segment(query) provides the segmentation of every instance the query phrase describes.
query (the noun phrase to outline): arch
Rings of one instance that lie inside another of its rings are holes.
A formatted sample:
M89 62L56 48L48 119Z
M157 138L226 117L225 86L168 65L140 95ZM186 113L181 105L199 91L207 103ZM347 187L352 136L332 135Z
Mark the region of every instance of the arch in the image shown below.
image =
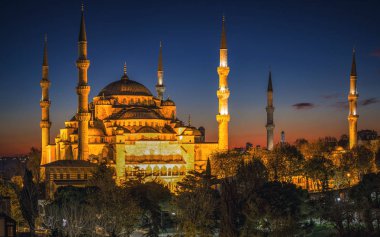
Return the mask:
M153 170L153 176L159 176L160 172L160 170L158 166L155 166Z
M172 175L174 176L178 176L179 172L179 170L177 166L174 166L172 171Z
M163 176L167 176L168 175L166 166L162 166L161 168L161 172L160 175Z
M152 174L152 169L149 165L146 169L146 175L151 176Z

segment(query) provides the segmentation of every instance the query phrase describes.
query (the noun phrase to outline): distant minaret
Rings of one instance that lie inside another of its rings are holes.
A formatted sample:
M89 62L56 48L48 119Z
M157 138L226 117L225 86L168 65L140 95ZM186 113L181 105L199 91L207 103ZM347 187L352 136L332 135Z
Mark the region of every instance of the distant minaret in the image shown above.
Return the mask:
M274 114L273 99L273 92L272 81L271 70L269 73L268 87L267 90L267 105L266 109L267 115L267 122L266 126L267 132L267 149L272 151L274 143L274 138L273 131L275 126L274 123L273 112Z
M225 19L223 15L222 26L221 42L220 51L220 64L217 70L219 77L219 88L217 92L217 96L219 101L219 112L217 116L216 114L216 119L218 123L218 145L220 150L228 150L229 147L228 142L228 124L230 120L230 116L228 110L228 100L230 93L228 86L228 76L230 69L228 66L227 45L226 38Z
M157 83L156 87L157 95L160 100L163 100L164 98L163 96L165 91L165 87L163 81L163 76L164 72L163 70L162 53L162 44L160 40L159 56L158 61L157 78Z
M356 66L355 53L355 49L353 49L353 56L351 69L350 78L350 89L348 97L349 107L349 113L348 117L349 127L349 148L351 149L357 145L357 123L359 115L357 113L357 101L359 96L357 92L357 77Z
M283 130L281 133L281 142L283 145L286 141L285 138L285 133Z
M79 76L77 85L76 89L78 96L78 109L76 117L78 121L79 125L78 138L78 160L88 160L89 155L88 140L88 125L91 115L88 109L88 96L90 92L90 87L88 84L87 71L90 65L90 62L87 57L87 40L85 26L84 10L82 4L81 15L81 20L79 37L78 42L78 51L79 55L76 64L78 71Z
M44 49L42 69L42 80L40 81L40 85L42 89L42 96L40 101L41 113L41 119L40 123L41 131L41 165L48 163L47 156L47 147L50 141L50 130L51 124L49 114L49 109L51 103L49 97L49 89L51 82L49 81L48 74L49 69L48 64L47 40L47 37L45 34Z

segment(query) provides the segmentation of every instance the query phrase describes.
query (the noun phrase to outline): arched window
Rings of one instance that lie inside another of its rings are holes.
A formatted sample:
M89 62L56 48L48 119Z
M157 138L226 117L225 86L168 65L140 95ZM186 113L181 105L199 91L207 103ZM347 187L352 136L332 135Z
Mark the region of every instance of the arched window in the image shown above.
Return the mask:
M176 166L173 167L172 175L174 176L178 176L179 170L178 172L178 167Z
M152 174L152 169L149 165L146 169L146 175L151 176Z
M161 166L161 176L167 176L168 174L167 173L167 169L164 165L162 168Z
M158 166L155 166L153 170L153 175L155 176L159 176L160 170Z

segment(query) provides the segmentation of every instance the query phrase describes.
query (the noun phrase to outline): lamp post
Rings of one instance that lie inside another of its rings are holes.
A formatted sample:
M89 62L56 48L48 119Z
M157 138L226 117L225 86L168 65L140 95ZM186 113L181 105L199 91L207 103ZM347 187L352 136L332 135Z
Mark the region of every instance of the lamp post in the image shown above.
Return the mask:
M350 178L351 174L349 173L347 173L348 182L348 186L350 189Z

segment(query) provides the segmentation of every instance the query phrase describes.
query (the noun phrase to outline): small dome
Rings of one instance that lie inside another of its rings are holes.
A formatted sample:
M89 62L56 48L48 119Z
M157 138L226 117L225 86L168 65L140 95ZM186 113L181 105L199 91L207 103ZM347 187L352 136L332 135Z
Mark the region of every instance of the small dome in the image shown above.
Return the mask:
M112 115L111 118L112 119L162 119L162 116L153 110L147 108L141 107L136 107L138 108L134 108L127 110L124 109L117 113Z
M164 101L162 101L161 105L164 106L175 106L175 105L174 101L173 101L169 99L168 99Z
M109 84L101 90L98 96L102 96L123 95L135 95L148 96L152 96L152 93L143 85L135 81L125 78L120 79L122 80L115 81Z
M147 126L145 126L143 127L136 132L138 133L160 133L155 129L154 128Z

